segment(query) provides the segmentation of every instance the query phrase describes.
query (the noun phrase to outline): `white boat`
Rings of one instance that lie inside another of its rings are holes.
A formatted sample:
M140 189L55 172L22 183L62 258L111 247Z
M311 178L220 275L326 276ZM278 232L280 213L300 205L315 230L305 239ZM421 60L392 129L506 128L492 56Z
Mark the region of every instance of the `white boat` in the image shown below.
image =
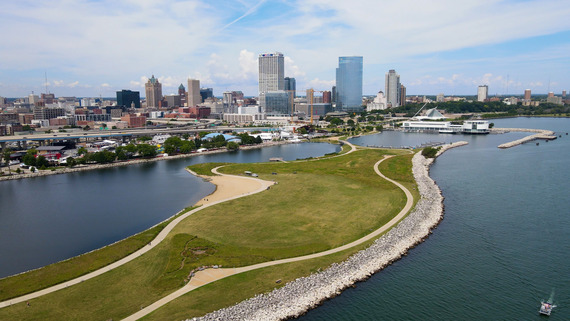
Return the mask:
M439 129L439 134L455 134L456 132L454 130L450 129Z
M539 312L540 314L547 315L549 316L551 313L554 307L556 307L557 306L549 302L541 302L541 306Z

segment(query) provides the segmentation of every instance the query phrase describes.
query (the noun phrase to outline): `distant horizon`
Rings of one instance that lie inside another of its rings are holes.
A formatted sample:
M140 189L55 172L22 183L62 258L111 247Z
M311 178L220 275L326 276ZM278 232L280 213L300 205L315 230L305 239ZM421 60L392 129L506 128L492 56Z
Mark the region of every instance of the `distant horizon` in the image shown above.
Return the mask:
M86 98L113 100L117 100L116 96L108 96L104 97L92 96L57 96L56 94L55 98L72 97L79 100ZM501 95L489 95L488 98L497 97L524 97L524 91L523 94L512 94L512 93ZM431 96L435 97L440 94L407 94L406 97L418 97ZM477 98L477 94L472 94L464 95L460 94L454 95L445 95L444 93L444 97L470 97ZM547 96L549 93L531 93L531 97L538 96ZM24 96L22 97L3 97L6 99L11 100L15 100L25 98L29 96ZM363 97L372 97L378 95L377 94L363 94ZM256 98L259 96L244 96L244 98ZM555 96L561 97L562 92L558 93L560 94L554 93ZM567 94L566 98L570 98L570 94L567 90ZM222 99L222 96L214 96L215 98ZM146 99L146 97L141 97L140 96L141 100ZM297 98L306 96L297 95ZM49 92L53 95L54 93Z
M164 94L176 94L179 84L186 84L188 78L199 79L202 87L213 87L219 93L228 90L239 90L248 96L258 96L258 54L278 51L284 54L285 76L295 78L298 89L330 90L334 84L339 56L363 56L363 92L375 93L385 88L385 73L394 68L410 95L428 93L454 96L477 92L477 86L487 84L491 94L522 93L526 88L538 93L570 91L570 80L567 75L570 65L570 6L561 0L467 0L451 3L444 0L425 2L400 1L387 4L370 0L359 0L355 3L331 0L305 0L277 1L255 0L219 0L214 3L204 0L133 1L127 0L54 0L49 2L35 1L9 1L3 5L0 26L5 31L1 44L3 56L0 62L0 96L21 97L44 91L46 85L60 96L109 97L122 88L144 92L144 83L153 75L162 83Z

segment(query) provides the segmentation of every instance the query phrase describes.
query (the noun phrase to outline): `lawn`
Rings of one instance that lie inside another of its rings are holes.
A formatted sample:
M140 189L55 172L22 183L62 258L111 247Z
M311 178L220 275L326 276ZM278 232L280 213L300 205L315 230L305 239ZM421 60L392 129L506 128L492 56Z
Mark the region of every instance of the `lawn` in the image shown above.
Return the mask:
M30 308L23 303L0 310L0 320L30 319L79 319L84 320L121 319L148 305L182 286L191 270L203 265L243 266L275 259L302 255L325 250L356 240L381 226L398 213L405 203L404 193L392 184L374 174L373 165L387 153L392 151L366 149L339 157L287 163L236 164L223 167L220 171L240 175L248 170L259 174L260 178L279 182L268 191L217 205L197 212L180 223L161 244L138 259L96 278L46 296L30 301ZM183 316L199 315L272 289L276 279L291 280L343 259L360 247L322 258L272 267L233 276L195 291L164 307L165 312L171 307ZM381 170L389 177L398 179L407 186L415 186L411 177L411 155L405 154L381 163ZM189 311L184 310L185 302L196 295L200 298ZM161 319L162 308L156 312L157 319ZM174 314L166 314L164 318L173 320ZM203 169L217 165L199 165ZM202 171L192 166L194 171Z

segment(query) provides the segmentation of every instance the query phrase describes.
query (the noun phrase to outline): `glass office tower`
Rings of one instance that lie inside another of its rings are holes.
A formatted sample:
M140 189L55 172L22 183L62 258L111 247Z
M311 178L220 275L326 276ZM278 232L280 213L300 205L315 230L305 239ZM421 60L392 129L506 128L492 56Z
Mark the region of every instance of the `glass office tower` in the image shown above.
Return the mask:
M339 57L339 66L336 70L336 106L337 110L348 111L362 111L362 98L363 60L363 56L352 56L350 57Z

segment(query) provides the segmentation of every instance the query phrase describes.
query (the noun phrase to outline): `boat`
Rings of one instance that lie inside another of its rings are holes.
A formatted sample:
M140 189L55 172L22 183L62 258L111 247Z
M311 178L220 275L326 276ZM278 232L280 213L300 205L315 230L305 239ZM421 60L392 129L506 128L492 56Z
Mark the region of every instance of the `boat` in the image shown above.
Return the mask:
M450 129L439 129L439 134L455 134L456 132L454 130Z
M541 314L549 316L551 313L554 307L556 307L557 306L549 302L541 302L541 306L539 312Z

